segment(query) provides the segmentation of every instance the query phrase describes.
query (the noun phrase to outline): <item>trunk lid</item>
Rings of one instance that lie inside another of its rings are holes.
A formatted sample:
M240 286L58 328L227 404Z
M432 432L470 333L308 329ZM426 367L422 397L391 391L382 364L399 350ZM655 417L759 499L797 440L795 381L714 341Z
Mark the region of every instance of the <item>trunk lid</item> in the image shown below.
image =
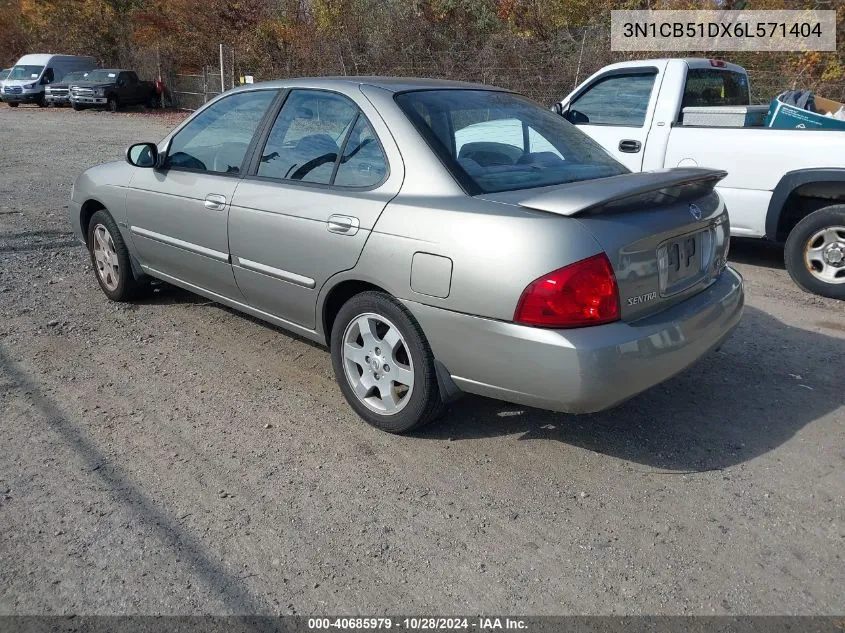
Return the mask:
M623 175L538 189L514 191L478 196L492 201L518 205L528 210L565 216L584 225L591 233L610 259L618 282L623 321L632 321L655 314L707 288L724 269L729 243L729 222L723 202L714 189L715 184L725 176L726 172L694 168L685 168Z

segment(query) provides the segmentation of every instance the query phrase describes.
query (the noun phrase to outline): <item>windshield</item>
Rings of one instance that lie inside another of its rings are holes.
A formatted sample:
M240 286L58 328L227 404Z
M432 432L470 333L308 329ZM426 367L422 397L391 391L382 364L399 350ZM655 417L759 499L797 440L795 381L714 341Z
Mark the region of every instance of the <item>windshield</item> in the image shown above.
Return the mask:
M402 93L396 96L396 101L459 182L472 194L497 192L553 185L618 175L628 171L599 145L561 117L520 96L509 93L484 90L431 90Z
M20 66L16 66L12 68L7 79L14 80L18 80L37 79L41 76L44 66L37 66L24 65Z
M61 81L65 83L76 81L80 81L87 78L91 73L87 72L72 72L64 76Z
M103 69L104 70L95 70L90 72L86 78L86 81L97 82L115 82L119 71Z

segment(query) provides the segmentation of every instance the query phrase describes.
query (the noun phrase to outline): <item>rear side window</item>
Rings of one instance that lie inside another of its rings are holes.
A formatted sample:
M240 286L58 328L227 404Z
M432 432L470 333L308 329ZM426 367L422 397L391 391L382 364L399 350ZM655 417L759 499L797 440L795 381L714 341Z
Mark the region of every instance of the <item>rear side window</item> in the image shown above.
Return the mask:
M274 89L236 93L225 97L202 111L177 133L171 142L165 167L230 174L238 174L250 143L257 128L277 93Z
M637 127L643 126L656 76L653 72L648 74L616 75L601 79L575 100L570 107L571 119L575 123Z
M335 93L313 90L293 90L287 99L272 128L262 153L257 175L270 178L353 187L368 187L376 185L384 179L387 169L385 157L379 142L366 119L350 99Z
M509 93L486 90L451 89L414 91L398 94L394 99L456 179L471 194L496 192L546 186L610 176L626 173L627 169L616 161L598 144L561 117L520 96Z
M337 168L334 184L339 186L362 187L368 187L376 185L385 178L387 171L386 159L378 141L369 124L363 116L359 116L345 144L342 157Z
M708 106L735 106L748 105L750 101L750 96L748 80L745 74L727 70L711 69L690 69L688 72L682 102L682 107Z

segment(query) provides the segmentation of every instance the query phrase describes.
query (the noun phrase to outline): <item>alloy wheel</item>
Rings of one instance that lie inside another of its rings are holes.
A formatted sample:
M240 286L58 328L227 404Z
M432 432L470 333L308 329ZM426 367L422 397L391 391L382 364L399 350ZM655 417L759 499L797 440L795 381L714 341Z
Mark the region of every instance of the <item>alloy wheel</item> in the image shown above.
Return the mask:
M410 400L414 383L414 367L406 342L397 327L383 316L373 313L364 313L351 320L344 332L342 346L344 373L357 399L371 410L382 415L393 415L402 410Z
M117 289L119 282L119 262L117 252L111 235L106 226L99 224L95 226L93 233L93 251L97 274L102 283L108 290L113 292Z

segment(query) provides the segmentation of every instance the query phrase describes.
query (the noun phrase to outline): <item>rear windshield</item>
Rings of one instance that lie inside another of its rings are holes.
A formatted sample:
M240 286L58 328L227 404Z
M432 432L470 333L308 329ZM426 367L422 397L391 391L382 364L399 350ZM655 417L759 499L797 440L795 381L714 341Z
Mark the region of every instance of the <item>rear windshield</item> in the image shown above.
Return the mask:
M629 172L599 145L561 117L518 95L495 91L469 90L432 90L401 93L395 97L397 103L459 182L470 194L498 192L553 185L612 176Z
M750 104L750 94L747 76L743 73L728 70L708 69L689 69L683 95L682 107L703 106L738 106Z

